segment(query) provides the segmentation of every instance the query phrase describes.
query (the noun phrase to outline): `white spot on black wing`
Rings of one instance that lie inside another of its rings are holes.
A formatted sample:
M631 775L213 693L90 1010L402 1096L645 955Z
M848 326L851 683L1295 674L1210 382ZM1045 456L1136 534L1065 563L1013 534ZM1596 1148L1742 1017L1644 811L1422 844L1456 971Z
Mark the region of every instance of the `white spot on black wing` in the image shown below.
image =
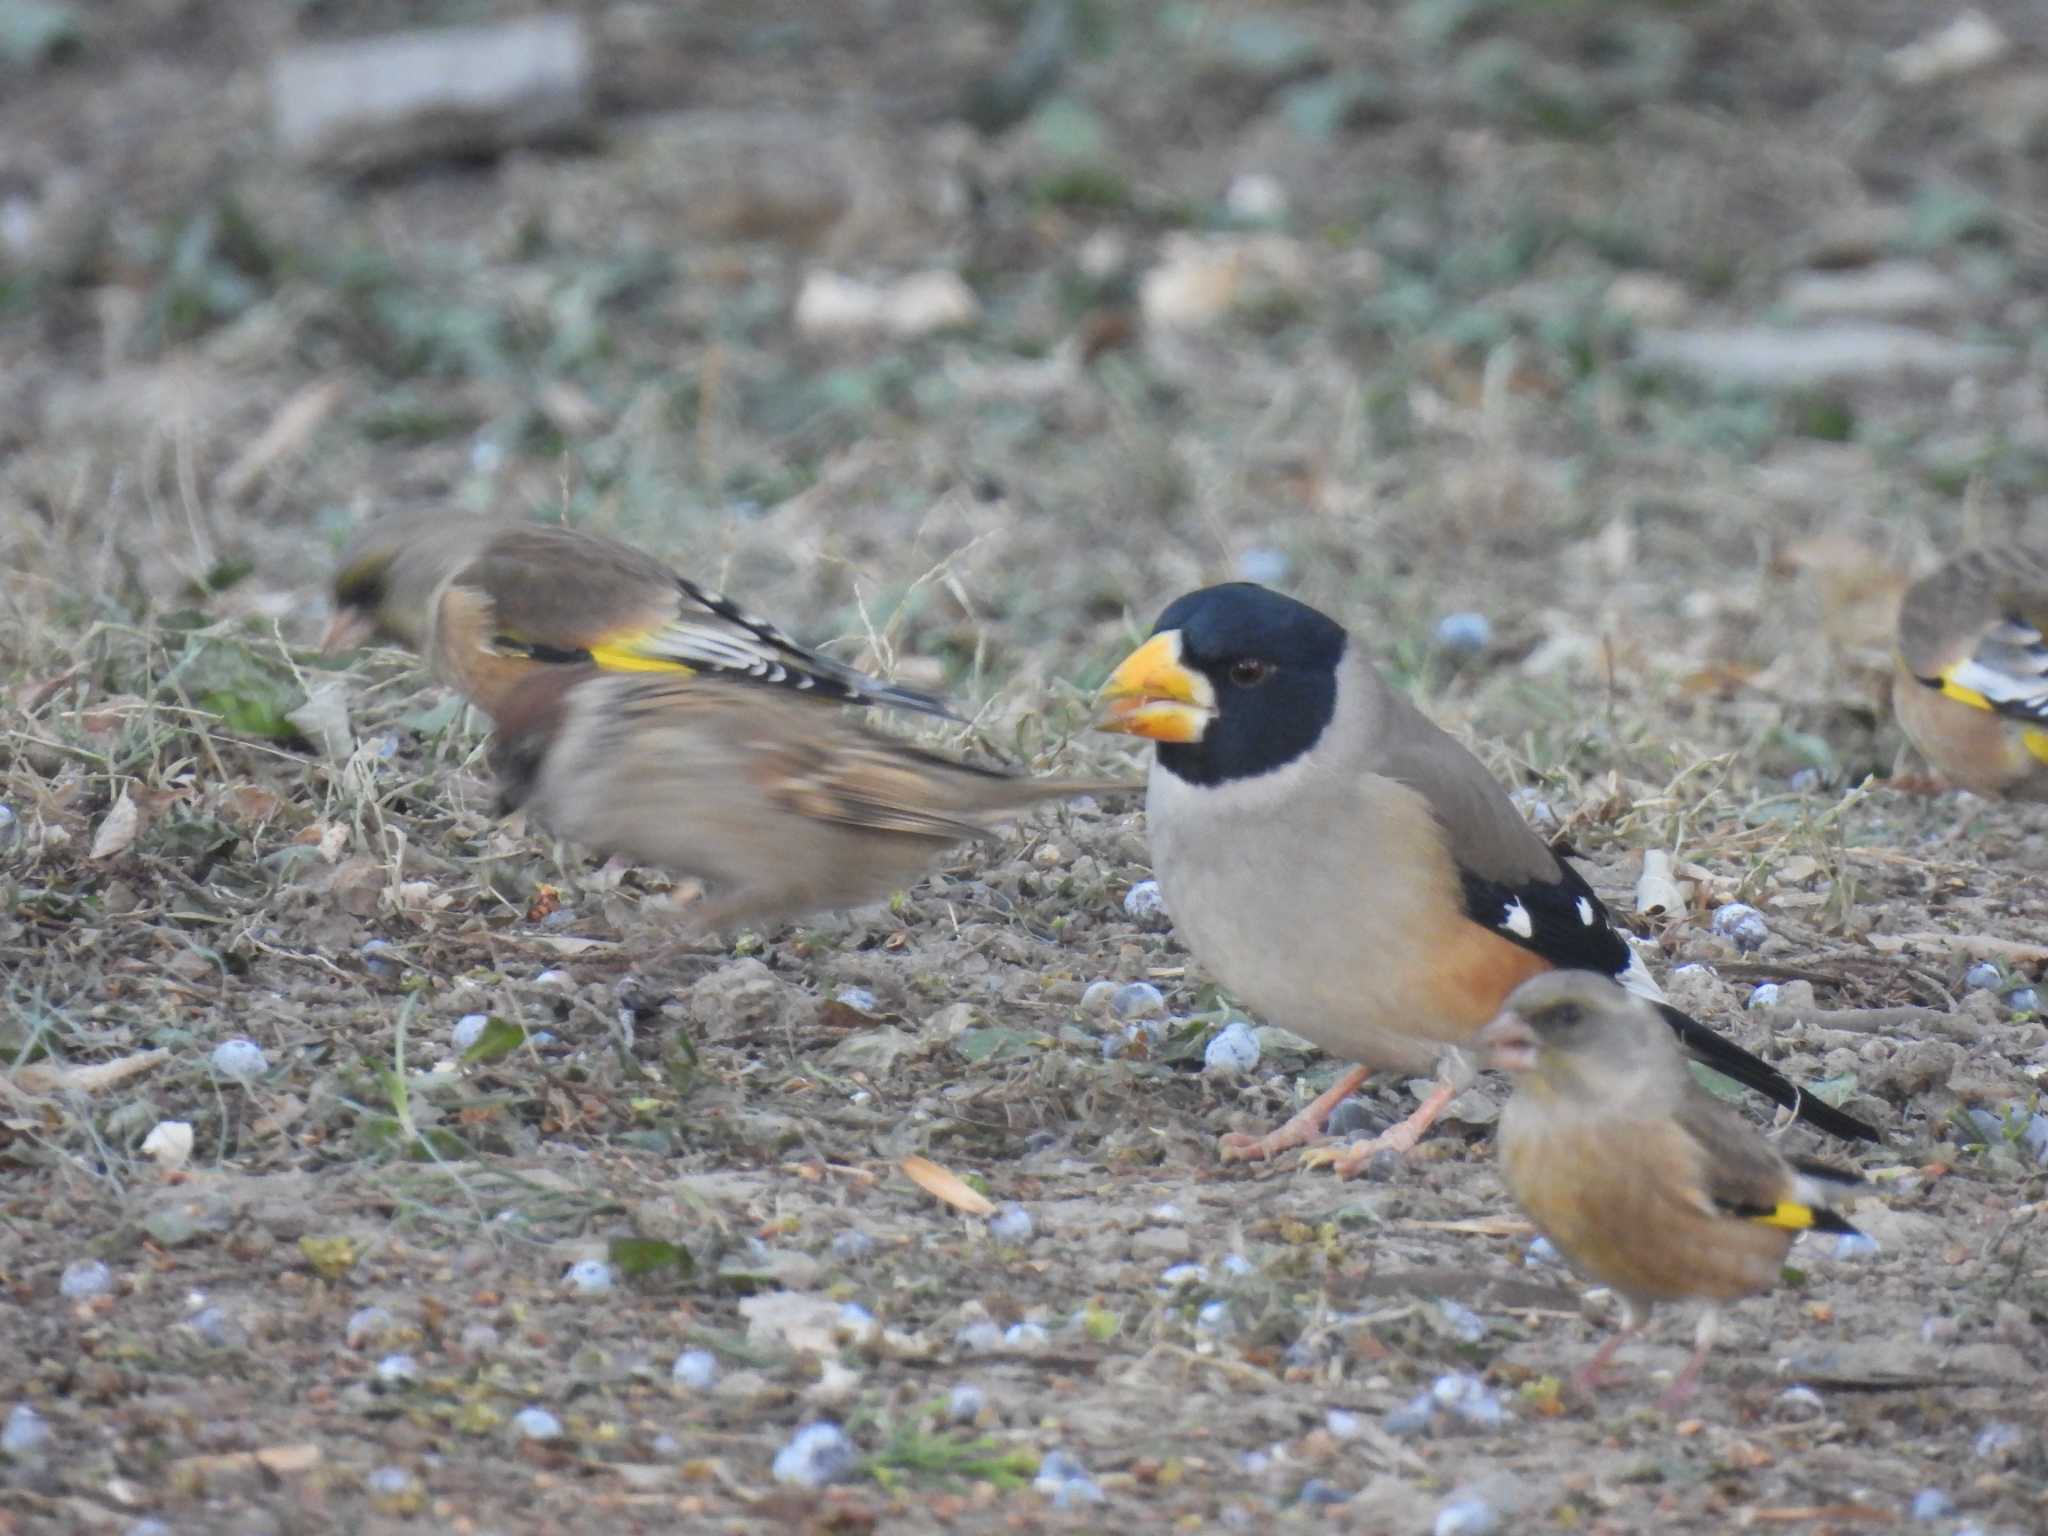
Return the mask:
M1506 904L1500 926L1523 940L1531 939L1534 932L1533 921L1528 910L1521 900L1516 899Z
M1591 902L1586 898L1582 896L1577 899L1577 905L1576 909L1581 923L1588 926L1594 925L1597 920L1597 913Z

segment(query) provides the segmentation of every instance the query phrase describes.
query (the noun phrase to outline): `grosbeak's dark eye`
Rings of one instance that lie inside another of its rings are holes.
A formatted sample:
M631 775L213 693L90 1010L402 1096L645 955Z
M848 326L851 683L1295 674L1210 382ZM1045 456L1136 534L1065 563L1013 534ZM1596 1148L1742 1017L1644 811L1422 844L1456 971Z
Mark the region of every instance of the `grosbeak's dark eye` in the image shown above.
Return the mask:
M1580 1005L1573 1003L1561 1003L1549 1010L1545 1017L1545 1022L1554 1027L1562 1029L1569 1028L1583 1021L1583 1011Z
M1262 683L1270 674L1271 669L1267 663L1256 658L1249 657L1234 661L1229 670L1229 679L1235 686L1249 688Z

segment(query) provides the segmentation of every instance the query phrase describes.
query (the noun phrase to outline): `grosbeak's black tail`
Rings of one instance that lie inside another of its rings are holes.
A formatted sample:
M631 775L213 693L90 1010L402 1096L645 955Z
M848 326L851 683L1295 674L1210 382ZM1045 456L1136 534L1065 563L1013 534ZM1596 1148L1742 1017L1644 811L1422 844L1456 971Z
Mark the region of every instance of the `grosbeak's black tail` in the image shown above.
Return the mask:
M1705 1065L1793 1112L1796 1118L1829 1135L1848 1140L1879 1142L1883 1137L1877 1129L1804 1091L1767 1063L1671 1005L1658 1002L1656 1006L1688 1052Z

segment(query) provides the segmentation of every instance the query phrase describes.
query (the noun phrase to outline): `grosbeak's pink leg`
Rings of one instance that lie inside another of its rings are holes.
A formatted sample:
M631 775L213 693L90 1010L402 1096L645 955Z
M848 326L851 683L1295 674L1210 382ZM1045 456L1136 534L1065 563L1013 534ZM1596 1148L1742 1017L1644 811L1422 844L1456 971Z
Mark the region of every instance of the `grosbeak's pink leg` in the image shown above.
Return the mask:
M1357 1142L1329 1159L1339 1178L1351 1178L1361 1172L1374 1155L1383 1150L1393 1150L1404 1155L1411 1151L1429 1128L1461 1091L1463 1084L1457 1081L1440 1081L1410 1116L1375 1137Z
M1220 1138L1219 1145L1223 1161L1269 1159L1285 1150L1304 1145L1320 1136L1327 1119L1337 1105L1356 1091L1371 1075L1371 1068L1359 1066L1350 1069L1329 1088L1278 1128L1262 1137L1242 1133L1229 1133Z
M1696 1390L1702 1367L1718 1335L1719 1327L1718 1308L1708 1307L1701 1315L1696 1331L1694 1351L1686 1364L1660 1399L1658 1408L1666 1414L1673 1414L1688 1401Z

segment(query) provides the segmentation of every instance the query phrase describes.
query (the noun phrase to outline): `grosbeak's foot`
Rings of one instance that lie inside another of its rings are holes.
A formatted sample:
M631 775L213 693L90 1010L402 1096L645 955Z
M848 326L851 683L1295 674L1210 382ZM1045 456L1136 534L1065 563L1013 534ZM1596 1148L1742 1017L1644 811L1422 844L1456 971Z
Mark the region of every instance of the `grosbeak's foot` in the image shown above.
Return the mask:
M1317 1140L1322 1134L1325 1116L1304 1110L1291 1118L1273 1131L1260 1136L1243 1133L1228 1133L1219 1138L1219 1152L1224 1161L1254 1161L1271 1159L1281 1153Z

